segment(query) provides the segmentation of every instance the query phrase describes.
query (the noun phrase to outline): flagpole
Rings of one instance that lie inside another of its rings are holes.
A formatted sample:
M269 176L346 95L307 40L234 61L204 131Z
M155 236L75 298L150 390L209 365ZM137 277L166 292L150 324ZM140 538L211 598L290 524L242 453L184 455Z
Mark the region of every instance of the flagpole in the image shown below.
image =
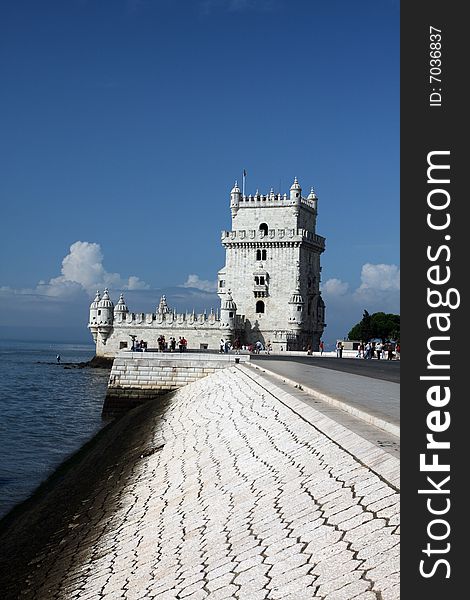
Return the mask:
M245 195L245 185L246 171L244 168L243 172L242 181L242 197L246 196Z

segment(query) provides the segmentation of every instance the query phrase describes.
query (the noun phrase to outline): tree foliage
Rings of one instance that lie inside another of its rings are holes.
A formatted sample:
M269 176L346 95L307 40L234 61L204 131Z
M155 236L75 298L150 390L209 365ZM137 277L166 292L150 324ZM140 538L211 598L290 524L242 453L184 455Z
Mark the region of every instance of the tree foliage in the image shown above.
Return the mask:
M387 340L399 340L400 336L400 315L391 314L387 314L383 312L378 312L371 315L364 309L363 317L360 322L353 326L348 335L348 340L360 340L366 342L371 339L375 338L379 338L384 342Z

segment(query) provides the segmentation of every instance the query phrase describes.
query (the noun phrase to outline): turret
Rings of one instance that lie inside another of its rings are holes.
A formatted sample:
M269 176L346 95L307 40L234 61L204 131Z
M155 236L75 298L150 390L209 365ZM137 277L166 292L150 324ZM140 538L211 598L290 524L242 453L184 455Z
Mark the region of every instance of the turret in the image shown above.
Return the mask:
M106 341L113 327L114 311L114 306L109 296L107 287L104 291L102 299L98 302L98 314L97 318L98 324L98 331L101 337L103 344L106 344Z
M292 185L290 189L290 200L292 201L296 201L300 203L302 190L300 185L297 179L297 177L295 177Z
M317 206L318 198L316 195L313 187L312 186L309 194L307 198L312 201L313 205L313 207L317 212Z
M238 186L238 182L236 181L235 180L235 184L231 191L230 198L230 204L232 216L233 217L237 214L241 197L241 192Z
M235 328L235 320L237 307L235 302L233 300L230 289L228 291L226 297L221 304L220 316L220 320L221 328L232 330Z
M101 299L99 290L97 290L95 297L93 301L90 306L89 313L89 322L88 327L93 337L95 344L97 340L98 330L98 306Z
M160 315L164 315L170 313L170 309L168 306L165 295L162 295L158 306L156 312Z
M301 326L303 320L303 316L304 302L302 296L298 287L292 294L289 301L289 312L288 323L297 328Z
M121 293L117 304L114 308L114 319L120 322L124 321L126 318L127 313L129 312L122 293Z
M303 319L304 301L300 292L300 265L298 261L297 263L296 288L292 294L288 302L289 306L289 311L288 322L297 329L301 326Z

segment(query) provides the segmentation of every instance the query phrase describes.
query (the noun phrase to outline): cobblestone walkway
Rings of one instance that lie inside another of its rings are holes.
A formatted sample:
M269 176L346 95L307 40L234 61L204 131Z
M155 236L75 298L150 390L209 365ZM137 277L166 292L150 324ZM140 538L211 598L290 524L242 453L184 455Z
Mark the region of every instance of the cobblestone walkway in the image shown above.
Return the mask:
M256 384L244 373L234 368L218 372L178 391L164 411L147 456L142 456L111 515L106 510L106 495L101 498L103 513L81 542L86 551L63 557L68 569L52 587L46 578L36 597L87 600L187 599L304 600L315 598L338 600L393 600L399 598L399 493L363 464Z

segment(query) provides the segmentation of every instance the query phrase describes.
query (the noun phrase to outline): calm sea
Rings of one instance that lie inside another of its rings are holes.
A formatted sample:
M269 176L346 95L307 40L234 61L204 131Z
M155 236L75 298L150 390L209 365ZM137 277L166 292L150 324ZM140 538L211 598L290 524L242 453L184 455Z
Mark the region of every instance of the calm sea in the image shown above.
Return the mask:
M106 369L68 368L62 363L78 363L90 360L94 354L94 345L81 345L0 341L0 517L4 516L12 507L29 496L34 490L63 460L89 440L106 422L100 418L109 373ZM57 353L61 356L61 366L56 363Z

